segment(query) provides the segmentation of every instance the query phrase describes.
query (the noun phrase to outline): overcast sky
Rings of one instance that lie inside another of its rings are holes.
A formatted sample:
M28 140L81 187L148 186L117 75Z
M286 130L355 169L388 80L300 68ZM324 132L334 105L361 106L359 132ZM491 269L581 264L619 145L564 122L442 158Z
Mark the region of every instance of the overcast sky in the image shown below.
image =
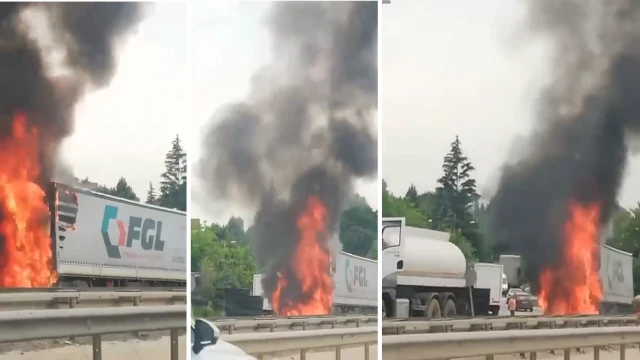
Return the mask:
M186 35L186 4L182 2L165 2L155 4L150 9L149 15L141 22L136 33L123 44L118 56L118 69L109 87L101 91L90 94L77 108L75 133L64 143L63 153L64 161L72 165L76 178L88 177L91 181L113 187L123 175L139 197L144 200L150 181L158 188L161 174L164 170L164 156L170 150L172 141L178 133L183 140L188 130L185 113L187 108L186 97L187 82L186 61L187 42Z
M202 0L194 0L192 4L193 18L192 42L193 70L192 109L194 116L191 122L191 138L193 142L189 155L189 160L192 165L200 158L202 137L210 125L211 116L217 108L228 103L244 99L249 90L250 78L257 69L269 62L270 56L270 37L264 25L264 18L269 7L270 2L242 2L230 3ZM213 204L204 196L199 195L200 188L194 175L192 182L192 195L191 210L192 217L225 224L232 215L244 217L246 223L251 222L255 209L248 209L232 204L222 202ZM365 196L372 207L377 208L377 182L360 183L355 190Z
M420 192L434 189L441 174L442 161L456 135L460 137L464 151L476 168L475 176L480 194L489 196L495 191L501 168L509 152L516 151L529 132L533 122L534 102L548 76L550 65L546 43L525 38L521 24L524 12L521 2L490 0L479 1L467 0L450 1L433 0L421 2L397 1L381 6L380 45L380 77L382 132L382 172L391 192L402 196L412 182ZM640 161L636 158L630 162L620 200L624 207L634 207L640 199L640 188L634 185L640 183Z

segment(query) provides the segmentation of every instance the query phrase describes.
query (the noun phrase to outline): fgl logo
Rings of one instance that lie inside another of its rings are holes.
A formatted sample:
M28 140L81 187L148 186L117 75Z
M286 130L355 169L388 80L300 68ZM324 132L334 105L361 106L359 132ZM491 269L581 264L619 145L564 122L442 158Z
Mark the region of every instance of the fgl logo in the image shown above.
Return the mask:
M147 218L147 219L133 216L129 216L128 229L125 229L125 224L123 220L117 218L118 208L110 205L105 205L101 230L107 253L110 258L121 258L120 247L130 248L134 247L135 242L140 242L140 247L145 250L163 251L165 242L161 239L162 229L162 222ZM115 220L119 231L118 244L113 246L109 234L109 225L112 220Z
M352 266L348 258L346 261L346 276L347 290L351 293L354 287L367 287L368 281L367 283L366 271L366 267L356 265Z

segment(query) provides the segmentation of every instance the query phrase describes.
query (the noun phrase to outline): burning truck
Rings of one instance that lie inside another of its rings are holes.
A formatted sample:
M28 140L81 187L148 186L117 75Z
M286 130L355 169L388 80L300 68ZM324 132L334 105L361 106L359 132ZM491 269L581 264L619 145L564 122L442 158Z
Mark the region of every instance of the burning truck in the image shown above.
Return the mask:
M519 157L511 156L503 169L496 193L490 204L492 231L499 243L506 244L509 250L522 255L525 265L523 276L531 281L532 291L539 295L539 303L547 314L593 314L603 311L616 311L621 307L607 305L612 301L625 306L632 295L631 256L601 245L601 234L609 223L616 206L628 158L634 153L629 145L640 133L640 29L636 24L640 13L640 2L627 0L578 2L574 1L555 2L527 0L526 18L530 31L548 43L551 54L552 77L541 93L535 115L537 122L529 142L519 145L523 150Z
M265 298L269 299L275 313L307 315L329 314L338 299L334 293L331 258L341 248L336 236L340 229L340 216L354 196L354 186L358 180L377 180L377 47L378 11L376 2L275 2L271 4L265 22L273 44L271 60L256 72L247 95L244 99L220 108L212 118L203 140L202 156L196 167L207 201L202 205L215 206L223 201L255 211L251 246L261 278L260 285ZM375 283L367 278L367 287L375 287ZM371 304L371 295L362 304Z
M98 245L107 248L107 242L101 233L101 220L103 215L98 208L83 205L86 193L79 195L76 202L74 196L61 193L57 185L52 183L61 167L58 163L61 142L73 132L75 107L87 93L107 87L116 70L116 51L119 41L132 30L142 17L142 3L32 3L5 2L0 5L0 150L3 155L0 161L0 287L46 287L79 277L97 279L123 279L131 275L122 259L131 258L126 250L119 251L121 262L113 262L114 257L100 256ZM69 211L79 206L78 220L63 219L65 215L57 216L56 199L69 205ZM137 228L129 226L129 235L137 234ZM84 220L84 215L93 214L93 222ZM103 207L116 201L103 199ZM119 236L125 236L127 228Z
M330 297L329 302L301 302L286 304L271 305L271 301L282 301L275 295L270 300L262 290L263 274L255 274L253 280L253 296L258 296L262 298L262 309L265 314L275 313L289 316L300 315L349 314L355 313L364 314L376 314L378 306L377 277L377 261L340 251L335 257L335 261L332 261L330 277L332 282L332 287L329 291Z
M72 188L61 183L51 182L45 192L38 187L30 187L33 192L28 216L17 211L10 217L5 217L0 226L3 238L2 261L2 287L125 287L155 286L186 287L186 213L139 203L88 190Z

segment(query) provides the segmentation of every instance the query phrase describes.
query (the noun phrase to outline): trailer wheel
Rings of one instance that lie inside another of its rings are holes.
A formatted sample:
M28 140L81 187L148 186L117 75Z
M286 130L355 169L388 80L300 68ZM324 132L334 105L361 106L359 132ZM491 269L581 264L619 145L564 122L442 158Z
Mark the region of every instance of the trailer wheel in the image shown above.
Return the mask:
M456 307L454 302L452 299L448 299L445 304L443 314L443 316L447 318L454 317L457 315L456 312Z
M426 306L426 317L429 319L433 319L440 318L441 316L441 309L438 300L434 298L430 300Z

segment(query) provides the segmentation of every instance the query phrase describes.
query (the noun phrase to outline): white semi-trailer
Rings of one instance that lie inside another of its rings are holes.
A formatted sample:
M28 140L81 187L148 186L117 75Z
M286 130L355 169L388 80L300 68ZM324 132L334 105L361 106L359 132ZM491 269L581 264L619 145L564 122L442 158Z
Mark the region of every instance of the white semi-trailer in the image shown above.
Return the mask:
M58 287L145 286L168 286L185 287L187 275L186 248L186 213L176 210L136 202L84 189L75 188L58 183L51 183L47 195L51 215L50 230L54 269L58 275Z
M473 266L468 264L461 250L454 244L449 241L449 233L405 226L405 218L382 218L382 290L383 310L384 316L398 318L419 317L426 318L453 317L457 315L487 315L490 311L491 293L493 288L500 290L502 281L502 274L497 277L487 276L487 283L494 281L491 285L477 284L477 273Z
M633 300L634 296L633 279L633 255L614 248L607 245L602 245L600 253L600 268L599 273L602 285L603 295L600 310L600 314L618 314L633 313Z

